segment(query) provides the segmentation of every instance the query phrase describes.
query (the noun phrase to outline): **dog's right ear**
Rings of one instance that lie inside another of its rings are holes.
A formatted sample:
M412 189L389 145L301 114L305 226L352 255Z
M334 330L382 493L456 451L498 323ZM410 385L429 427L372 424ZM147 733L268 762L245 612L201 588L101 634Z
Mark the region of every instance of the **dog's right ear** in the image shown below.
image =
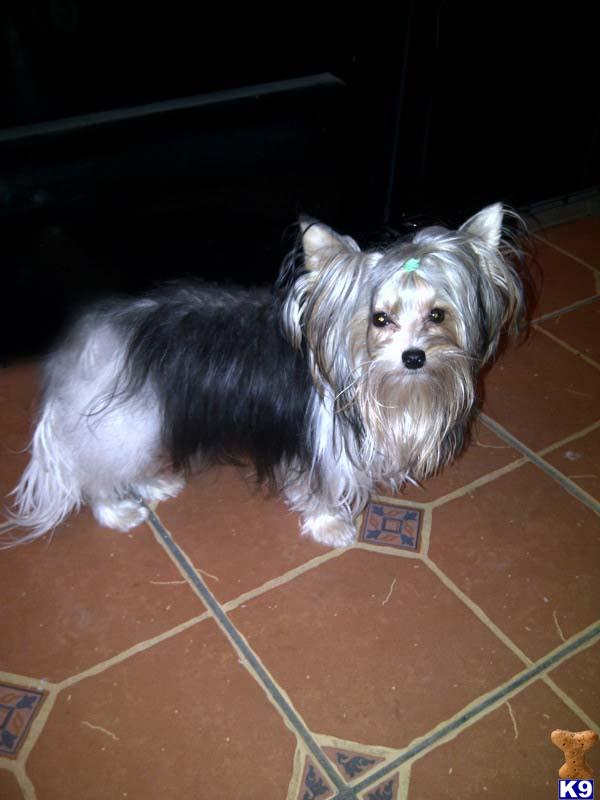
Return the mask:
M321 269L323 265L330 262L337 255L343 252L360 252L359 246L351 237L338 234L331 228L313 219L302 216L300 220L301 241L304 254L304 260L305 268L310 271Z

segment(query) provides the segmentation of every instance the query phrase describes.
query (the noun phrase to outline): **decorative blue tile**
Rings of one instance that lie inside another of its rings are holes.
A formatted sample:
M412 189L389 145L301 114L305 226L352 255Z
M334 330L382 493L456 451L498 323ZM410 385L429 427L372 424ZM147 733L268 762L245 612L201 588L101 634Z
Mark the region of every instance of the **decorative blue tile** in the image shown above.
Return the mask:
M44 693L40 691L22 688L6 684L0 684L0 755L16 756L25 739L33 719L44 698Z
M363 800L396 800L398 791L398 776L397 774L387 779L377 786L368 790L363 796Z
M366 543L383 546L414 550L418 550L418 539L421 522L422 513L420 509L401 507L384 503L371 501L364 510L362 530L359 539Z
M313 759L307 757L305 763L301 782L297 796L298 800L327 800L333 796L335 792L328 780L323 774Z
M330 759L337 767L345 779L351 780L370 771L375 766L385 760L381 757L375 756L366 753L335 747L326 746L322 749Z

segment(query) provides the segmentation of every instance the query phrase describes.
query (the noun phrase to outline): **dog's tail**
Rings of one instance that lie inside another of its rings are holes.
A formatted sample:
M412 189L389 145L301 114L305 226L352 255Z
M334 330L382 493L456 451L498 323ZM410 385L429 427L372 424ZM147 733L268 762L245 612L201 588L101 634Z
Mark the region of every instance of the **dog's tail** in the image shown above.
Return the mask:
M58 445L54 423L55 410L49 402L45 408L36 428L31 445L31 459L18 484L9 496L14 497L13 508L6 511L8 520L19 528L28 529L26 533L16 532L12 529L7 531L0 542L0 549L29 542L56 528L70 512L79 508L82 502L81 491L73 476L73 471L62 449Z

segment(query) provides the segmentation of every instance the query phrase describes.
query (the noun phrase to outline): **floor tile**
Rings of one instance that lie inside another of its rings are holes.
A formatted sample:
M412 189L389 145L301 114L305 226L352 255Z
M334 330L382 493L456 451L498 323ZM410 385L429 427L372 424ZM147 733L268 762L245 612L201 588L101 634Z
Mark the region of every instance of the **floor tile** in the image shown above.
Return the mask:
M535 466L512 466L520 454L480 423L463 455L437 476L390 499L383 489L371 508L376 540L394 538L402 547L394 553L381 549L334 552L299 535L298 520L280 499L254 491L243 468L218 467L192 479L179 498L159 505L158 514L221 602L272 582L274 587L240 603L230 616L309 726L343 779L361 781L381 767L381 759L409 744L522 670L523 664L414 551L420 521L401 514L455 492L459 496L433 509L429 556L531 659L541 657L600 618L600 532L597 517ZM205 612L202 604L145 525L125 535L101 529L86 511L69 519L53 536L26 547L0 552L0 669L6 689L0 688L0 760L13 765L18 741L27 742L29 687L18 687L17 675L29 675L37 687L88 671L60 693L26 766L40 799L80 800L114 798L240 798L322 800L335 795L329 776L289 729L213 620L179 630L175 627ZM450 797L554 797L562 753L548 741L552 728L584 729L588 724L576 714L600 719L600 643L569 658L549 675L566 695L564 701L540 680L414 763L408 800ZM594 302L542 322L525 344L506 352L484 378L484 411L535 451L593 425L600 409L600 371L545 334L550 333L587 357L600 359L600 303ZM600 276L577 259L600 268L600 220L599 216L540 231L538 258L544 278L537 315L562 308L599 292ZM25 364L0 369L0 493L12 490L25 464L38 390L36 366ZM600 430L595 430L546 454L547 461L589 493L600 498ZM361 800L397 800L411 768L406 766L358 793ZM25 800L13 774L0 766L0 799ZM462 488L506 466L505 474L466 492ZM310 569L281 583L279 576L322 556ZM148 648L134 647L168 630L174 633ZM128 657L109 667L103 662L130 648ZM600 775L599 744L588 757Z
M6 501L5 497L15 486L29 458L24 449L28 446L36 411L39 383L37 367L32 364L23 364L13 367L0 368L0 407L2 411L0 417L0 511Z
M558 771L563 762L562 753L550 741L550 733L557 728L573 730L583 730L587 726L546 686L538 682L527 688L484 718L462 732L453 740L441 745L412 765L408 800L420 800L424 798L448 798L500 800L525 797L529 800L546 800L557 797Z
M400 492L393 496L400 502L414 500L422 503L437 499L458 489L485 475L505 466L519 458L520 454L509 446L481 423L477 421L472 428L469 442L465 450L455 461L444 468L438 475L424 480L421 487L416 487L409 484ZM381 494L389 494L383 488Z
M335 794L335 788L321 768L312 757L306 756L304 762L302 775L298 786L298 790L292 800L313 800L313 798L321 800L330 800Z
M313 731L368 745L402 747L415 736L420 735L520 669L521 664L421 562L354 549L233 611L230 616Z
M0 768L0 797L3 800L24 800L23 792L22 794L16 778L12 773L7 770Z
M352 781L359 777L363 778L367 775L385 760L383 757L374 755L369 752L365 749L361 750L350 749L341 747L323 746L323 751L330 759L339 771L341 776L347 781Z
M417 551L419 547L419 537L423 512L417 508L403 507L371 499L363 513L359 534L359 541L372 545Z
M544 459L562 472L565 476L578 485L588 493L600 501L600 429L596 429L588 434L569 443L545 455Z
M394 800L398 797L399 781L399 774L395 773L374 785L361 794L361 800L389 800Z
M99 528L87 511L71 518L58 529L52 539L48 536L34 543L0 552L0 584L3 596L0 623L0 639L2 646L0 669L55 681L74 674L201 613L204 609L146 526L125 534Z
M600 300L588 305L547 320L540 324L542 328L568 344L579 352L600 363Z
M539 658L600 617L600 527L596 516L536 467L526 465L439 508L434 511L429 556L529 657Z
M600 268L600 216L596 215L544 229L539 232L540 236L559 246L563 249L571 253L593 267Z
M597 294L596 276L593 271L569 256L560 252L545 242L537 241L534 253L529 264L530 280L535 298L531 310L532 318L537 318L550 312L555 311Z
M540 449L583 429L597 420L600 406L600 372L540 333L534 331L525 343L506 352L490 371L485 380L484 412L532 449Z
M173 798L188 800L207 798L279 800L285 798L293 766L295 739L214 623L209 620L62 692L28 761L28 771L40 797L82 800Z
M598 679L600 675L600 642L580 652L551 672L550 676L563 691L590 717L596 721L600 720L600 685ZM600 770L600 745L599 743L596 762Z
M244 478L244 471L231 467L218 467L194 477L179 497L159 506L158 513L161 521L192 560L196 568L201 570L211 591L222 601L229 600L310 560L327 552L328 548L300 535L298 516L288 510L281 498L267 496Z
M26 738L32 723L45 698L44 691L14 685L2 682L0 686L0 756L13 757L17 755Z

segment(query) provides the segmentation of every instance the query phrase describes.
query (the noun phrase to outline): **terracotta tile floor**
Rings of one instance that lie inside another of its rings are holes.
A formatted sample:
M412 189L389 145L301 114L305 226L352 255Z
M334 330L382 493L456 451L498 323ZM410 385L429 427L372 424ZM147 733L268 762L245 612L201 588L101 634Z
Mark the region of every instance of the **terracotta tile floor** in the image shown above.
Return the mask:
M557 772L563 756L548 740L553 728L599 730L600 706L600 312L600 217L541 231L536 238L544 280L535 324L527 343L504 354L486 378L483 411L464 456L440 476L397 497L377 496L357 526L357 544L345 551L330 550L298 536L296 519L279 499L250 491L241 470L221 467L195 478L177 499L159 506L149 524L125 535L98 528L87 511L67 521L53 536L23 548L0 551L0 799L5 800L148 800L152 798L187 800L435 800L439 798L549 798L557 796ZM35 367L21 364L0 371L0 491L9 492L22 468L36 389ZM600 775L600 744L587 758Z

